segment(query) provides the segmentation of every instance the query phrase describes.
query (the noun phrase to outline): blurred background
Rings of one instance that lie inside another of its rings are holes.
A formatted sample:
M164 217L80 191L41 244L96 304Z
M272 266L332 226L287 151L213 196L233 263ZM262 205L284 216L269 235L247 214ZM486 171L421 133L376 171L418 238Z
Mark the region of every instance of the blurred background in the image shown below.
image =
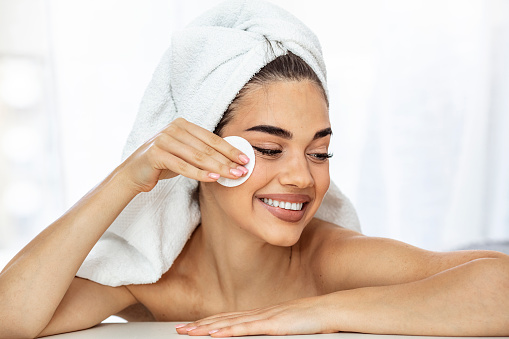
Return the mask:
M331 118L334 132L331 166L331 177L351 199L356 207L365 234L395 238L430 250L448 250L488 241L507 241L509 237L509 0L400 0L313 1L273 0L306 23L320 37L328 70ZM141 97L162 54L169 45L172 32L182 28L199 14L220 1L214 0L0 0L0 269L27 242L58 217L118 165L123 146L134 120Z

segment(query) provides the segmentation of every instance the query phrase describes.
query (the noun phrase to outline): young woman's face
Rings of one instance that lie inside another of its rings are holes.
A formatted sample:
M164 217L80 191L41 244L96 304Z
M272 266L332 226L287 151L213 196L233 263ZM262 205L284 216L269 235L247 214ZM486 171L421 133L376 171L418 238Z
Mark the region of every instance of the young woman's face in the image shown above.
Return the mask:
M331 133L327 104L321 90L317 85L309 81L277 81L250 91L241 99L232 119L224 128L222 137L235 135L245 138L255 148L256 164L250 178L244 183L236 187L228 188L215 183L202 183L203 197L207 198L201 203L212 203L222 222L232 223L268 243L280 246L290 246L296 243L304 229L316 212L329 186L330 179L329 173L328 149Z

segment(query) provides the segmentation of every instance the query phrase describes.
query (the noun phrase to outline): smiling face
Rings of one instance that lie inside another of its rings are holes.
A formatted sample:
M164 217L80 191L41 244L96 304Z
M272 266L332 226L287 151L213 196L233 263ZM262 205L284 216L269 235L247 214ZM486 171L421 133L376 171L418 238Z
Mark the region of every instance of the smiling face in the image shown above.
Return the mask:
M232 119L222 130L222 137L236 135L248 140L255 150L256 164L250 178L240 186L228 188L215 183L201 183L200 196L203 218L210 218L227 225L237 226L242 232L260 239L265 242L280 246L291 246L297 242L304 228L312 218L318 209L330 183L328 155L328 149L331 133L327 104L322 90L313 81L304 80L300 81L277 81L253 88L244 95L236 108Z

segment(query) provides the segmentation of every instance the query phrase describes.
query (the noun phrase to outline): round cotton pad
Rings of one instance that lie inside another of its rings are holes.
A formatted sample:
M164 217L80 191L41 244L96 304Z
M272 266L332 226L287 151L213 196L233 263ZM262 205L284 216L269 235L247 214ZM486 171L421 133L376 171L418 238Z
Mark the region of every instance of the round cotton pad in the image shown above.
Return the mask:
M216 181L223 186L230 187L234 187L240 185L246 181L251 175L253 169L255 165L255 156L254 151L250 143L246 140L238 136L230 136L223 138L230 144L245 154L250 160L244 167L248 169L248 173L244 176L237 179L232 179L221 177Z

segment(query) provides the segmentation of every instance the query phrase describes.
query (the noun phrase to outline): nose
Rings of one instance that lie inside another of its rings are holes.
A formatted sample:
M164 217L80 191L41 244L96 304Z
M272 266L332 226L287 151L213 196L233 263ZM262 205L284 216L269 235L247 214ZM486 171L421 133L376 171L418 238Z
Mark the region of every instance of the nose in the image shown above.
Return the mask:
M287 164L283 165L279 177L279 181L281 185L288 186L293 186L299 188L305 188L314 186L314 180L310 170L309 165L306 159L304 154L304 156L294 156L290 158Z

